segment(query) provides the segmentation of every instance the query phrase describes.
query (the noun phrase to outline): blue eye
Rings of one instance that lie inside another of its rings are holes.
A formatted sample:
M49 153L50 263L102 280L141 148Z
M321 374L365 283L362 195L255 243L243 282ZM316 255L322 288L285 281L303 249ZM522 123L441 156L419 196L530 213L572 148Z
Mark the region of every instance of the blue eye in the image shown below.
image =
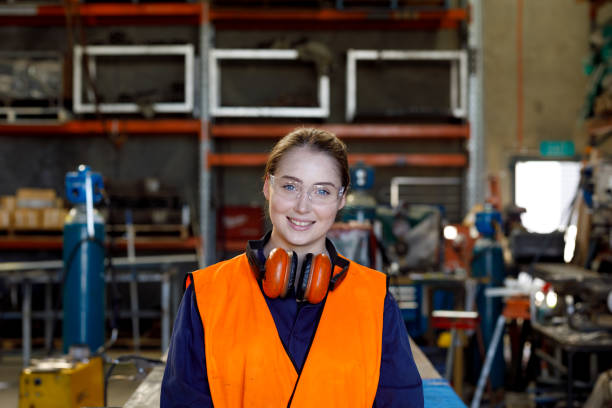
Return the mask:
M291 184L285 184L281 187L285 190L289 192L293 192L297 191L297 187L295 185Z
M315 190L315 194L319 196L327 196L331 194L331 192L327 189L320 187L322 188L318 188Z

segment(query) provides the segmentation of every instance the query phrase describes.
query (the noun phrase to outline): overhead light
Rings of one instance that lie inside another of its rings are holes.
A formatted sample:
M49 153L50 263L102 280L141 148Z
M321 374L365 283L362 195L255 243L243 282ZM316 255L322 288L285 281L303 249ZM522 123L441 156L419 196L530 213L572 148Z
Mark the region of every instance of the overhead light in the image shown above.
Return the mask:
M537 307L541 306L544 301L546 296L545 295L542 291L537 291L535 294L535 303Z
M550 308L554 308L557 304L558 297L556 293L553 291L551 290L547 293L546 298L546 305Z
M458 231L456 227L451 225L447 225L449 226L444 227L443 234L445 239L450 240L452 241L456 239L458 235Z

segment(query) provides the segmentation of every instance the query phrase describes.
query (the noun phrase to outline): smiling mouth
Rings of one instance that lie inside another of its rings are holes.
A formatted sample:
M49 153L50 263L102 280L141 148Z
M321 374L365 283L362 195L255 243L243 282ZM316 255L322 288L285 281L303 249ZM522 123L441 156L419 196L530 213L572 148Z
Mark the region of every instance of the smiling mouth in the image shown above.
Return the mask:
M314 224L314 221L299 221L288 217L288 220L293 224L300 227L305 227Z

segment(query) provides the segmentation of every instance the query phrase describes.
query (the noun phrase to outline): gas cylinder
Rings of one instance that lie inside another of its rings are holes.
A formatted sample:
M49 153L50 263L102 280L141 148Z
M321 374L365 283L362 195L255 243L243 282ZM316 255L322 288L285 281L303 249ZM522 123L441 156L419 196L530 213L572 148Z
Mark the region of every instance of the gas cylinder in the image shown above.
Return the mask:
M65 184L68 201L73 205L66 218L63 233L63 257L64 267L63 290L63 352L67 353L71 345L87 345L93 353L104 343L105 335L105 275L104 271L105 247L105 232L104 219L93 206L102 200L103 181L100 174L92 172L88 166L80 165L77 172L66 173Z

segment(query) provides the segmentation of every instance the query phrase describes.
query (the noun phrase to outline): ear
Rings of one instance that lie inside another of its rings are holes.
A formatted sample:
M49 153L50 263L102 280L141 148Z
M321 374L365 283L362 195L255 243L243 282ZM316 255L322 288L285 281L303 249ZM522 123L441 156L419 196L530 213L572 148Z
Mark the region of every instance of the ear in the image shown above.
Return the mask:
M269 177L267 174L266 176L263 187L263 193L267 201L271 200L270 199L270 193L269 189L270 189Z
M339 201L338 206L337 212L338 211L339 211L345 206L346 202L346 197L347 193L344 193Z

